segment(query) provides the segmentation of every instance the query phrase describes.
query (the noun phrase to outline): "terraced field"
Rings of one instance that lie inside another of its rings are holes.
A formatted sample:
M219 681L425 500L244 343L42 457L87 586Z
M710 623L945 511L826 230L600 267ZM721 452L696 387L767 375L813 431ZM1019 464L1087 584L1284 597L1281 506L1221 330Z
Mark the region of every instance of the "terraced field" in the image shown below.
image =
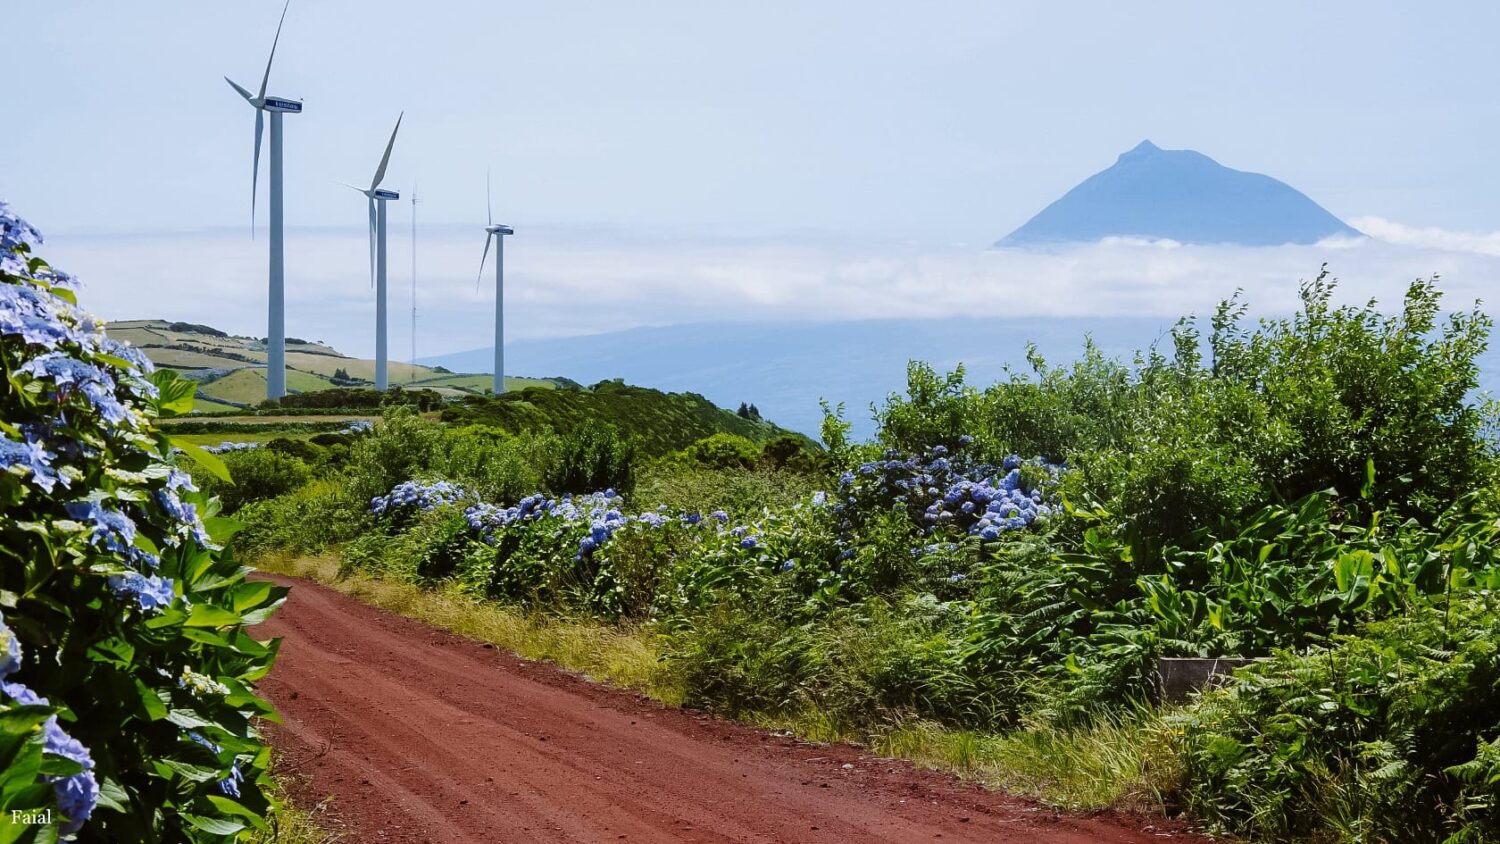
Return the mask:
M109 335L141 348L158 367L179 371L199 382L195 410L205 413L222 412L257 404L264 398L266 389L264 343L258 338L231 335L208 326L162 320L135 320L109 323ZM374 361L346 356L326 344L299 341L287 343L287 389L293 393L322 390L337 386L371 386L374 380ZM401 362L389 362L388 371L392 387L431 389L449 397L484 393L492 383L491 375L453 373ZM506 377L507 390L556 387L559 383L551 379ZM336 374L351 379L340 384L332 380Z

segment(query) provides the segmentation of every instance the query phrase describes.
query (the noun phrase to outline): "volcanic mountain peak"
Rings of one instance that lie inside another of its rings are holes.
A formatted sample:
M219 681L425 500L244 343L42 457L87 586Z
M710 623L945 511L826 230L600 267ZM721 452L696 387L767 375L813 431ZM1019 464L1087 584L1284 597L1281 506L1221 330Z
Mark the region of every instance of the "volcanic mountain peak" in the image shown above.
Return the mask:
M996 244L999 248L1096 241L1109 237L1168 239L1184 243L1266 246L1315 243L1332 236L1358 237L1360 233L1290 186L1267 175L1230 169L1193 150L1165 150L1145 140L1120 156L1113 166L1088 178Z

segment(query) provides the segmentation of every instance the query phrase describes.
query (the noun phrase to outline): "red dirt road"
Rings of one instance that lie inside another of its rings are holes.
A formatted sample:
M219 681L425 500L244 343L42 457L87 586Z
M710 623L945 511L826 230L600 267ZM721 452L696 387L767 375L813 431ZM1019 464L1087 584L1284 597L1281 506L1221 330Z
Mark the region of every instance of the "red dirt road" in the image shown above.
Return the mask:
M364 842L826 842L1024 842L1062 844L1201 841L1168 822L1111 814L1067 815L903 763L866 756L855 746L810 744L651 702L364 605L313 582L277 577L275 581L295 586L285 607L256 633L284 637L280 660L261 688L286 721L270 730L284 767L296 780L293 797L306 805L331 797L332 813L353 841Z

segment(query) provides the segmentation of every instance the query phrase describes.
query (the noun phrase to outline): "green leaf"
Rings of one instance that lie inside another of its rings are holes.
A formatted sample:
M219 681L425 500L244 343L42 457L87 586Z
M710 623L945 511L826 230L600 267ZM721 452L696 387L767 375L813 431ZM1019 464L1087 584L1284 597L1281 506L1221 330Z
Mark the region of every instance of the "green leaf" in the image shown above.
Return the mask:
M259 830L265 830L269 828L261 815L241 804L227 798L215 795L208 795L206 799L221 812L227 815L245 818L250 825Z
M181 817L194 827L214 835L225 836L235 835L246 828L245 824L225 819L219 819L186 813L182 813Z
M169 779L176 775L193 782L207 782L217 780L220 775L218 769L179 761L171 759L157 759L152 762L159 775Z
M47 776L71 776L82 772L86 769L79 763L68 758L49 753L44 755L42 763L39 769L39 774Z
M154 372L148 378L158 389L158 397L152 402L161 418L168 418L187 414L192 412L197 383L187 379L170 370L161 369Z
M194 605L191 613L186 623L187 627L216 628L235 625L243 623L243 618L238 614L211 604L201 603Z
M214 722L204 719L191 710L181 709L172 709L166 714L166 719L170 722L185 729L196 729L204 727L215 726Z
M164 693L149 688L139 679L134 680L140 700L150 720L155 721L166 717L168 711Z
M98 805L122 813L128 812L129 797L122 786L114 779L106 777L99 784Z
M88 653L90 659L97 662L111 663L127 669L134 659L135 647L120 637L114 637L93 644Z
M229 471L223 462L219 458L193 443L183 438L167 435L167 439L172 446L180 449L216 477L226 483L233 484Z
M227 517L212 517L204 520L204 524L210 536L216 543L223 544L246 527L246 524Z

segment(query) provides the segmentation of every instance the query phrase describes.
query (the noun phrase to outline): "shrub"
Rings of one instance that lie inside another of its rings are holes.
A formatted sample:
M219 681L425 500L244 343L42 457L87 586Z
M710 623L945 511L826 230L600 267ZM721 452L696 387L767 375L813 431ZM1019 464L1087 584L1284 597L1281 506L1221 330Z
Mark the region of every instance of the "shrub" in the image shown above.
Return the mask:
M311 479L312 473L307 463L276 448L263 447L225 453L222 459L232 478L233 483L221 481L210 472L200 470L194 474L207 493L218 497L226 513L233 513L248 503L282 495L300 487Z
M1488 841L1500 834L1500 820L1495 811L1500 792L1500 650L1495 647L1500 621L1494 596L1474 594L1448 608L1422 608L1405 617L1369 626L1358 636L1341 637L1334 647L1302 653L1282 652L1268 662L1240 671L1230 687L1206 696L1174 720L1187 775L1182 797L1188 810L1226 831L1276 840L1333 833L1347 840L1430 842Z
M961 371L942 380L925 368L913 367L908 397L892 397L880 414L882 441L908 443L916 436L937 437L957 424L971 423L983 456L993 461L1008 450L1064 462L1078 470L1070 483L1074 497L1098 501L1135 528L1135 549L1148 557L1171 545L1191 543L1194 532L1217 529L1245 508L1334 488L1343 499L1355 498L1365 483L1365 464L1372 458L1382 474L1372 496L1376 506L1425 520L1493 474L1496 454L1486 435L1487 416L1468 396L1477 386L1477 357L1485 350L1491 320L1476 309L1439 320L1440 296L1433 281L1413 282L1397 315L1382 314L1373 303L1338 308L1330 304L1337 285L1325 272L1302 288L1302 309L1292 318L1263 321L1253 329L1244 326L1245 305L1236 297L1219 306L1206 341L1192 318L1173 330L1171 356L1152 348L1137 357L1133 366L1105 359L1091 344L1070 368L1052 368L1032 353L1033 378L1018 374L978 395L961 386Z
M272 710L251 688L275 658L276 645L256 642L244 631L278 606L286 591L265 582L246 582L244 568L218 546L235 528L175 464L172 439L152 427L154 419L190 411L194 385L167 373L155 373L139 351L105 337L98 322L77 309L69 278L30 254L40 237L0 202L0 355L6 377L0 383L0 604L5 605L0 656L0 753L7 758L0 782L6 810L56 808L63 832L103 841L225 841L265 826L268 751L255 722ZM59 830L26 829L8 816L7 840L50 840ZM189 446L207 466L217 461Z
M610 425L581 426L558 438L543 478L544 486L554 494L579 494L602 489L613 489L627 495L635 487L635 451L634 444Z
M761 456L761 447L756 443L744 437L732 434L718 433L697 441L681 452L681 458L689 463L711 469L725 469L748 468L754 466Z

